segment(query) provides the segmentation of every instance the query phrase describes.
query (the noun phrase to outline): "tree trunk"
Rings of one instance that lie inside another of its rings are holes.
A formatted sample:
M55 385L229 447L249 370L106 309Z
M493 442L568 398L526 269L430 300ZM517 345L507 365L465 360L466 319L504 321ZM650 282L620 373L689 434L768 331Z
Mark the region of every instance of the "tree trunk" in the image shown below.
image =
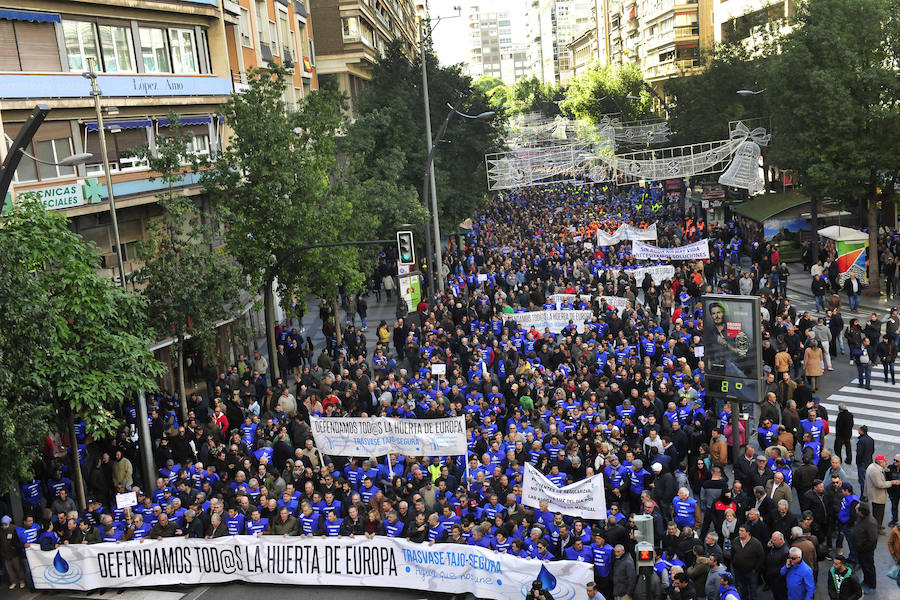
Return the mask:
M182 335L179 335L176 343L177 353L178 387L179 397L181 401L181 412L182 424L186 424L188 411L185 387L185 378L184 339Z
M73 455L73 479L75 486L76 496L80 511L84 511L87 507L85 486L78 454L78 445L75 428L74 417L74 413L70 408L68 411L68 426Z
M868 267L869 284L865 295L876 297L880 297L881 287L878 248L878 212L876 196L873 190L870 194L867 212L867 226L869 230L869 246L867 254L869 264Z
M336 341L337 346L340 346L342 342L342 332L340 323L339 318L339 311L340 297L339 293L336 293L333 316L335 321Z
M819 258L819 239L818 235L819 223L818 219L819 205L819 196L815 193L811 195L811 218L810 216L812 238L810 243L811 259L813 265L815 265Z
M277 352L275 336L274 311L274 304L273 281L270 280L266 282L264 293L264 309L269 368L271 376L270 381L273 386L279 375L277 361Z

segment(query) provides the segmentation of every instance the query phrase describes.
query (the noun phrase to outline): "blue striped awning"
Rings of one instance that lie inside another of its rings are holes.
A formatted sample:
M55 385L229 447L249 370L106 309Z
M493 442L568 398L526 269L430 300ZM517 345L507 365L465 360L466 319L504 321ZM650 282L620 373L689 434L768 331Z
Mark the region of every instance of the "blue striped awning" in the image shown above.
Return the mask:
M179 117L178 121L180 125L200 125L212 123L212 118L209 116L195 116L193 117ZM167 127L171 125L170 119L158 119L157 122L159 126Z
M152 121L149 119L141 119L137 120L108 120L103 122L106 129L117 127L121 129L127 129L148 127L152 127ZM91 121L86 123L86 128L88 132L98 131L99 127L97 121Z
M60 15L53 13L48 13L31 11L4 9L0 9L0 19L11 20L35 22L57 23L61 22Z

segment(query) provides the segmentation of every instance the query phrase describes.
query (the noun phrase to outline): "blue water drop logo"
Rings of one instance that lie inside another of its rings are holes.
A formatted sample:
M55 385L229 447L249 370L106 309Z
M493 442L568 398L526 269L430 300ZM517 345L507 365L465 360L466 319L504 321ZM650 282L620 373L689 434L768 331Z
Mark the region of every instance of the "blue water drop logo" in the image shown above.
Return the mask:
M70 567L69 563L62 557L59 550L53 560L53 565L56 570L61 573L66 573L69 571Z
M541 583L545 590L554 590L557 586L557 581L554 575L547 570L545 566L542 566L537 578Z

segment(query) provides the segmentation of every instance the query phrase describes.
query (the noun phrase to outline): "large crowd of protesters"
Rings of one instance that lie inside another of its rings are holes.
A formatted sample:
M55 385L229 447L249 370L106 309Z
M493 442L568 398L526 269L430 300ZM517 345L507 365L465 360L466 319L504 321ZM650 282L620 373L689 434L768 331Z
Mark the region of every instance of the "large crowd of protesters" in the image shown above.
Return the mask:
M26 516L22 524L3 517L0 546L11 588L26 582L23 548L35 544L46 551L65 544L144 542L165 537L216 538L232 535L403 537L415 542L473 545L538 561L577 560L593 564L595 578L586 591L590 599L755 600L763 587L777 600L812 600L820 570L826 571L829 598L854 599L876 588L875 551L886 546L900 563L900 455L889 459L876 452L874 441L845 407L831 420L814 393L837 352L847 352L860 365L896 357L896 339L882 338L881 325L844 324L839 305L817 317L798 313L786 296L788 272L774 243L745 239L739 223L707 224L685 215L680 195L657 186L618 188L555 185L499 194L475 220L473 230L445 251L447 291L377 326L375 350L369 357L365 296L347 297L347 323L335 324L328 309L321 313L327 344L320 353L291 325L278 328L280 380L268 381L266 357L240 358L223 373L208 373L206 390L187 399L188 419L182 420L179 399L167 394L151 400L149 414L157 479L141 482L137 447L127 428L113 439L90 439L76 423L76 445L88 501L84 511L75 506L71 443L49 437L33 481L20 485ZM706 394L700 296L706 293L757 295L762 307L763 401L739 421L739 448L733 448L731 405ZM313 443L309 417L376 416L416 419L465 416L469 455L433 457L343 457L326 455ZM674 261L675 276L656 284L650 275L636 282L630 241L598 247L596 231L611 233L622 223L657 226L658 245L673 247L709 237L711 261ZM523 465L528 462L560 486L604 473L608 519L585 519L521 504ZM529 329L515 322L522 311L587 308L593 316L557 331ZM635 567L635 514L652 516L656 565L649 572ZM374 279L379 295L397 288L387 259ZM117 509L116 495L135 490L138 504ZM605 298L626 298L627 307L617 312ZM123 420L134 426L136 409L126 405ZM553 302L552 294L575 294L575 301ZM531 596L551 600L539 584ZM446 365L446 375L433 375L434 364ZM882 524L890 500L889 532ZM833 427L834 449L825 445Z

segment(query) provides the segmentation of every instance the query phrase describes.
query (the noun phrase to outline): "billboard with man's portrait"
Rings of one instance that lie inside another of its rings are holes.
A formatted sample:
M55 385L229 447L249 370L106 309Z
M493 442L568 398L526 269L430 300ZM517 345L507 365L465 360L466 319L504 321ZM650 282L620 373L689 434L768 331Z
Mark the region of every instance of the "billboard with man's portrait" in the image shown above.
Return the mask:
M758 298L747 296L717 295L708 295L702 297L703 307L703 336L706 372L712 375L751 379L760 379L760 311Z

